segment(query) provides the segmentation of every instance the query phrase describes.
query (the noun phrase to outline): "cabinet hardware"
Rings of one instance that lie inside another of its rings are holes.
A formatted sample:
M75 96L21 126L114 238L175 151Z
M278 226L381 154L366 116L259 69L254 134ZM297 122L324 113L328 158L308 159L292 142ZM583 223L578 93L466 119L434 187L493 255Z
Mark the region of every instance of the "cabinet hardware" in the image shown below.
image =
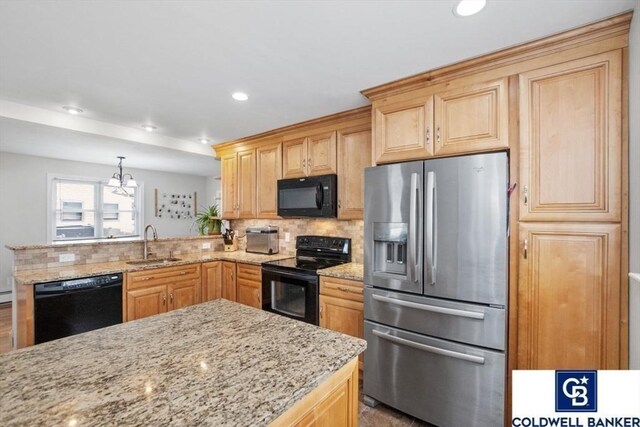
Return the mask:
M428 145L430 141L430 128L431 127L427 126L425 135L425 139L426 145Z
M436 141L439 145L440 141L440 127L438 126L436 130Z
M340 210L341 206L341 202L342 201L338 200L338 207Z
M343 292L352 293L354 293L359 294L360 292L358 291L349 289L344 287L338 286L337 289Z
M143 277L139 280L144 280L144 281L153 279L155 277L153 276L145 276L147 277Z
M171 293L170 292L169 297L170 304L173 304L173 293Z
M527 206L528 204L528 187L526 184L523 188L524 200L524 205Z
M166 305L166 294L162 294L162 304L163 306Z
M308 167L311 167L312 165L312 161L310 157L308 160Z
M319 309L320 313L320 317L322 320L324 316L323 315L323 306L321 305Z
M306 159L303 159L302 165L303 169L306 168Z
M525 239L524 242L524 251L523 253L524 259L527 259L528 251L528 239Z
M180 275L185 275L188 273L186 271L182 271L181 270Z

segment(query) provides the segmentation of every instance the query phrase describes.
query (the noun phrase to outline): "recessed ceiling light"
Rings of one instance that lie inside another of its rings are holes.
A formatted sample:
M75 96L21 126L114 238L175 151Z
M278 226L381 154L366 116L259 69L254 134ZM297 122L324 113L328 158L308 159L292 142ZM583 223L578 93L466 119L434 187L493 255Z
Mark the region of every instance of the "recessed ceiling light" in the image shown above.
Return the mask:
M232 98L238 101L244 101L248 100L248 96L246 93L240 92L236 92L232 94Z
M470 16L475 14L479 12L484 8L486 4L486 0L461 0L455 7L453 11L455 15L463 17Z
M75 115L77 115L83 112L83 110L77 107L69 106L63 106L62 108L70 114Z
M142 124L141 127L148 132L151 132L157 129L157 127L149 124Z
M203 137L198 139L202 144L206 144L210 142L211 141L207 138Z

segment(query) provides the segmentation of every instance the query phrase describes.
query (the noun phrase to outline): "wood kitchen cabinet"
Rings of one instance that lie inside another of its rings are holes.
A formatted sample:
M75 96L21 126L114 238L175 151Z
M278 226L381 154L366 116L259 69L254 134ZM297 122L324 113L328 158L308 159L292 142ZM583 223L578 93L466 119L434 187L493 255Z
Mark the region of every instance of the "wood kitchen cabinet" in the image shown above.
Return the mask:
M361 126L352 128L343 129L338 132L337 150L338 154L338 219L363 219L364 213L364 169L372 165L369 154L371 150L371 131L370 126Z
M251 149L221 157L221 183L223 200L222 217L227 219L250 218L255 218L256 214L256 149Z
M213 261L211 262L203 263L201 268L202 282L201 298L203 303L204 302L212 300L222 298L223 281L222 280L222 261Z
M620 343L620 238L621 226L616 224L545 223L520 223L520 254L518 300L518 369L619 369Z
M364 329L363 282L343 279L325 276L320 276L320 300L319 304L320 316L320 326L325 328L343 333L352 336L360 338L364 338ZM362 370L363 357L361 355L359 365Z
M238 263L236 267L237 268L236 301L246 305L261 309L262 307L262 291L261 268L260 266L242 263Z
M256 168L258 180L256 184L257 206L257 218L279 218L277 212L277 180L282 179L282 143L278 140L271 142L267 142L259 146L256 150Z
M200 264L192 264L184 266L169 267L126 273L125 296L124 300L125 304L126 321L142 318L199 303L201 288L201 269Z
M519 74L520 102L520 220L531 221L621 221L621 153L622 149L621 136L622 59L620 51L614 51Z
M236 263L229 261L221 261L222 267L222 298L232 301L236 301Z
M283 158L282 160L283 168L282 178L290 178L337 173L337 136L336 131L329 131L307 137L291 139L283 141Z
M457 89L410 98L406 94L385 98L375 101L373 106L375 151L375 163L384 163L427 158L434 156L444 156L499 149L508 147L508 82L505 78L492 82L466 85Z

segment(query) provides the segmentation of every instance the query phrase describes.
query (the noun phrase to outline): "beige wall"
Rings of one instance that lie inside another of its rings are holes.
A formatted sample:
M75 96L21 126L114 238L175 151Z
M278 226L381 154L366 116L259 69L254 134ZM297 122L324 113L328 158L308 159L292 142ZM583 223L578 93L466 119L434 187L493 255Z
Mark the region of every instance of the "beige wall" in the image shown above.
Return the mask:
M47 173L108 178L116 171L115 161L113 166L62 160L0 152L0 292L12 290L7 282L12 270L11 253L4 245L32 244L46 243L47 235ZM154 218L154 188L164 191L185 192L198 192L199 206L215 196L207 195L207 190L216 191L215 182L208 186L206 177L127 168L125 163L125 172L133 175L137 181L144 183L144 224L150 223L156 226L160 237L168 237L193 235L197 233L191 226L192 220L178 220L166 218ZM0 302L4 299L0 293Z

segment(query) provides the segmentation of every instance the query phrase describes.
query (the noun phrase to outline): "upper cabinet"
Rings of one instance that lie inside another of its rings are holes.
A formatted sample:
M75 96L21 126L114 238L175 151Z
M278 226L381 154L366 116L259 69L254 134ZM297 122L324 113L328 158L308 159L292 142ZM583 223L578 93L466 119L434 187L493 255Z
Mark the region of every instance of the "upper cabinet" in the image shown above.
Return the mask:
M223 156L221 160L222 202L223 207L222 212L222 217L227 219L244 218L256 218L256 149L250 149Z
M375 159L376 163L384 163L427 158L433 156L443 156L498 149L508 147L508 84L506 78L487 83L467 85L452 90L414 98L409 98L404 94L381 99L374 102L374 123Z
M256 191L257 199L257 218L278 218L277 211L277 180L282 179L282 143L279 141L272 141L260 146L256 149L257 177Z
M507 79L502 79L495 82L477 85L434 95L434 107L435 145L434 152L435 156L444 155L461 154L467 152L490 150L508 147L508 104Z
M283 172L282 174L283 178L290 178L337 173L336 134L335 130L307 137L290 139L283 142Z
M389 97L374 103L373 113L375 150L375 159L376 163L392 162L423 158L433 155L433 97L394 101Z
M371 166L370 156L368 155L371 151L371 131L370 126L366 125L345 129L338 132L337 150L338 156L338 219L363 219L364 211L364 168Z
M621 98L622 93L621 52L617 50L519 74L520 103L520 219L530 221L621 221L621 131L622 127Z

